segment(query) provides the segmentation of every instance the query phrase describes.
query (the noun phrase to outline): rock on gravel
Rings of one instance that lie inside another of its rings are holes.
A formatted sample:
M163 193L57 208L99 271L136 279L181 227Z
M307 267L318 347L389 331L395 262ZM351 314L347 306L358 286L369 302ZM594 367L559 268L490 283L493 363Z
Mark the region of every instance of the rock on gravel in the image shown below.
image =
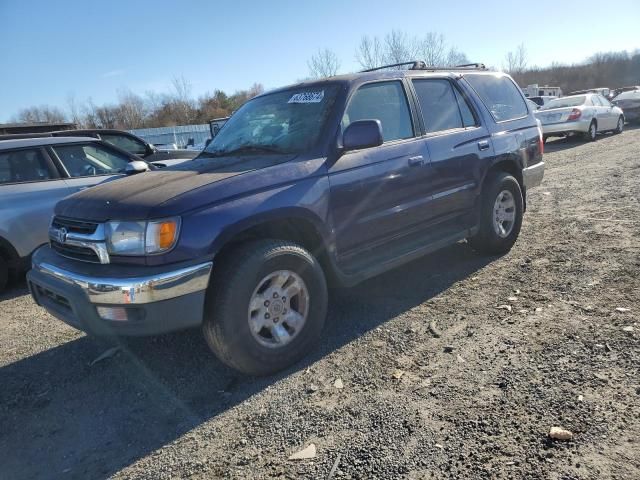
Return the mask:
M565 441L573 439L573 433L565 429L558 427L551 427L548 436L552 439Z

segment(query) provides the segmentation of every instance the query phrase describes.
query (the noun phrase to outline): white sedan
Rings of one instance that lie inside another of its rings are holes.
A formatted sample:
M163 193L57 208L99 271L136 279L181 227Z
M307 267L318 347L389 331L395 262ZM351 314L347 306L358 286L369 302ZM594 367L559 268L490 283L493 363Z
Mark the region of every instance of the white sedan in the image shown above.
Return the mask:
M621 133L624 127L624 115L621 109L613 105L600 94L583 94L564 97L553 100L534 112L542 124L543 136L545 140L549 137L556 136L566 136L578 134L583 135L586 140L594 141L598 133L610 132Z

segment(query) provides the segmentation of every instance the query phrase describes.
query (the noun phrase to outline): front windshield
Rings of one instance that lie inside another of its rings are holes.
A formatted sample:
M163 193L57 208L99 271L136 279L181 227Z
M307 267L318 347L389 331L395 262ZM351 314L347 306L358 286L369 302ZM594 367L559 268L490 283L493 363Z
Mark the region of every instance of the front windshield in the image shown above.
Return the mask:
M586 100L586 96L576 96L574 97L567 97L556 99L551 101L545 106L541 108L545 110L559 108L563 108L579 106L584 104Z
M229 119L205 150L203 156L221 156L235 152L252 153L272 153L297 154L306 151L315 145L333 105L338 91L338 84L325 84L321 86L300 87L261 96L247 102Z

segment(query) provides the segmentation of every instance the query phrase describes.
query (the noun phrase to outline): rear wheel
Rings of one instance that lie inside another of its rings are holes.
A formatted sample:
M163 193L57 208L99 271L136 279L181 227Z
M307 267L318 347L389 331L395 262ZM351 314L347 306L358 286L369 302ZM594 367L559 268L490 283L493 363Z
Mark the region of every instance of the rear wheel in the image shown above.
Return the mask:
M473 237L469 238L470 245L476 250L483 253L496 254L505 253L510 250L518 237L522 222L523 212L523 201L521 188L517 180L511 175L505 172L494 172L485 181L482 196L478 233Z
M596 140L597 130L597 125L595 121L595 120L591 122L591 123L588 130L584 135L585 140L590 141L594 141Z
M214 273L207 297L203 330L207 343L220 360L233 368L250 375L267 375L288 367L299 360L309 352L317 342L323 328L326 315L328 294L324 274L317 260L307 251L293 242L274 240L263 240L249 243L227 253L226 258Z
M624 119L621 115L618 120L616 129L614 131L615 134L621 134L624 128Z
M0 255L0 292L4 291L5 288L8 282L9 274L8 265L5 259Z

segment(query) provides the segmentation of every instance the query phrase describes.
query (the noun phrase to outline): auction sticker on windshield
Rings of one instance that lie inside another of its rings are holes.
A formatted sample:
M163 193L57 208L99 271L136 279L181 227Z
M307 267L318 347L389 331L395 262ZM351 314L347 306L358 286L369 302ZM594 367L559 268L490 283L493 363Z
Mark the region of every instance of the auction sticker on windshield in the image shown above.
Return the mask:
M300 103L298 104L307 103L319 103L323 100L324 96L324 90L313 92L303 92L295 94L288 100L288 103Z

